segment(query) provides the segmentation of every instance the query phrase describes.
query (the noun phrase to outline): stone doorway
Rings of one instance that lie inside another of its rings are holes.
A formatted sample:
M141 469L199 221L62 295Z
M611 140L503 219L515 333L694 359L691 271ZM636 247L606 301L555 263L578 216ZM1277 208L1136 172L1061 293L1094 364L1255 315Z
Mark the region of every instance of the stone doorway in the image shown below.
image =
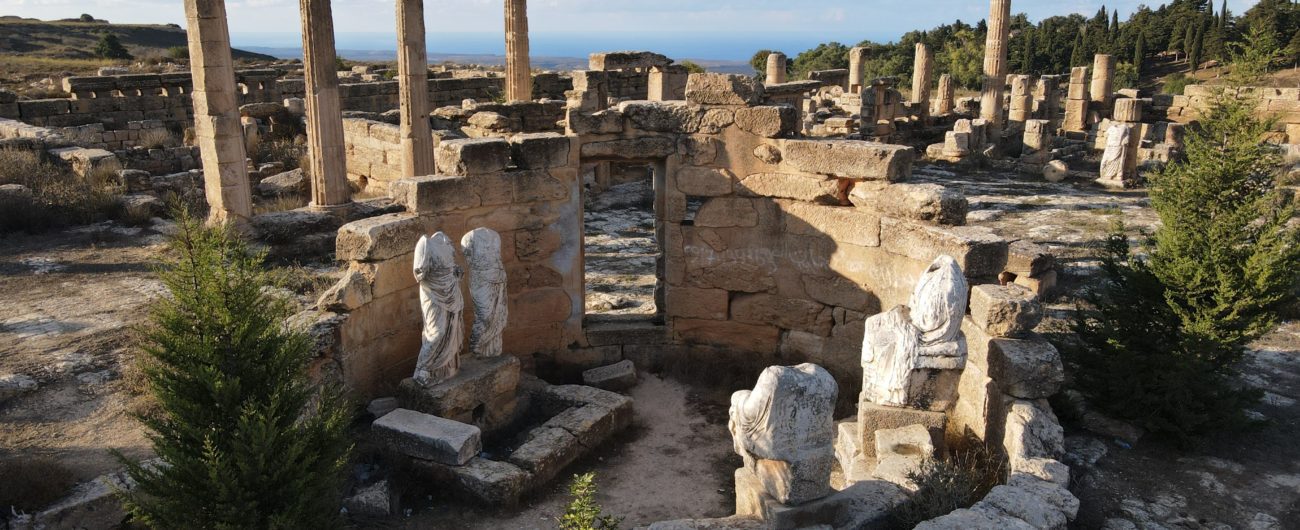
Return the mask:
M587 316L607 316L656 318L662 314L663 253L659 229L660 224L658 215L665 164L655 161L607 161L584 165L584 237L585 307Z

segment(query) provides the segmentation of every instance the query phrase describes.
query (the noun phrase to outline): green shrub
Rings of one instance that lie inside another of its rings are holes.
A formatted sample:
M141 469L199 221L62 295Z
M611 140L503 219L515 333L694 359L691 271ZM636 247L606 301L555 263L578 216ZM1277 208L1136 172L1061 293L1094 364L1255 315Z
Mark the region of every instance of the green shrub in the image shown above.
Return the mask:
M683 60L680 64L685 68L688 73L704 73L708 70L705 67L695 62L688 60Z
M258 144L257 152L250 155L259 164L278 162L284 163L284 171L289 171L301 167L301 162L308 154L307 146L297 144L290 140L282 139L278 140L264 141Z
M103 34L97 43L94 52L97 57L105 59L124 60L129 60L134 58L121 43L117 36L113 34Z
M188 47L184 46L174 46L167 49L167 58L177 61L186 61L190 59Z
M138 487L118 494L134 520L155 528L318 528L339 526L339 497L343 468L351 448L346 433L350 417L338 394L311 386L306 371L312 345L306 333L285 328L284 321L292 310L291 301L276 296L262 264L263 255L253 253L234 231L223 226L205 227L182 211L168 257L158 274L172 295L158 299L148 324L141 331L146 362L137 364L157 405L157 413L140 417L162 465L145 467L117 455Z
M1183 95L1186 87L1190 85L1194 85L1200 83L1196 79L1188 77L1182 73L1175 73L1166 78L1164 82L1163 93L1171 95Z
M1276 188L1279 161L1272 147L1262 142L1272 123L1255 118L1253 101L1220 95L1200 123L1187 136L1185 161L1176 162L1150 176L1152 204L1163 224L1149 241L1149 258L1131 257L1127 238L1120 234L1110 236L1103 265L1105 283L1089 299L1094 308L1080 311L1075 327L1086 346L1074 353L1075 386L1104 411L1179 442L1188 443L1201 434L1241 427L1248 423L1245 412L1262 394L1239 383L1234 376L1247 344L1275 327L1278 313L1292 297L1300 268L1300 231L1286 225L1296 211L1288 198Z
M1140 80L1140 76L1137 66L1129 63L1121 63L1115 68L1114 79L1114 89L1126 89L1137 88Z
M973 437L969 437L942 458L925 459L918 472L909 473L908 478L917 485L916 493L890 513L891 521L896 528L912 528L924 521L947 514L959 509L968 508L985 497L993 488L1005 481L1007 469L1005 460L989 450L983 442Z
M594 498L597 492L594 473L587 473L582 475L575 475L570 485L569 490L572 499L566 508L565 513L559 518L560 530L618 530L623 518L610 515L602 515L602 509L596 502Z

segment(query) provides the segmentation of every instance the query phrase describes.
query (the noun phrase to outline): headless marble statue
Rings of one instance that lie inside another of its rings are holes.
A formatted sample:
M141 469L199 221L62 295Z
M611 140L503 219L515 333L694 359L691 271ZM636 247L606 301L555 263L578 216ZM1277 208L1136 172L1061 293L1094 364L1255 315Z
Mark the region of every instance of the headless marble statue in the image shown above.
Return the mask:
M451 240L442 231L433 235L421 238L417 244L414 255L414 274L419 284L424 326L422 336L422 345L419 354L414 378L417 383L428 386L453 377L459 371L459 355L463 341L464 330L462 321L464 302L459 282L463 273L455 261L455 249Z
M909 388L912 371L923 366L923 357L965 357L965 343L960 330L968 295L968 285L955 259L945 255L936 259L920 278L907 304L868 318L865 324L862 357L864 372L864 396L872 402L881 405L900 407L909 406Z
M810 363L792 367L771 366L761 374L754 389L738 391L732 395L728 426L733 438L734 448L742 457L745 467L757 476L769 494L783 504L798 504L824 496L829 492L829 477L833 460L835 427L833 416L838 389L833 377L822 367Z
M475 317L470 336L470 351L477 357L496 357L502 354L502 336L508 317L507 280L501 257L501 238L495 231L485 228L478 228L465 234L460 242L469 268L469 291L474 304Z

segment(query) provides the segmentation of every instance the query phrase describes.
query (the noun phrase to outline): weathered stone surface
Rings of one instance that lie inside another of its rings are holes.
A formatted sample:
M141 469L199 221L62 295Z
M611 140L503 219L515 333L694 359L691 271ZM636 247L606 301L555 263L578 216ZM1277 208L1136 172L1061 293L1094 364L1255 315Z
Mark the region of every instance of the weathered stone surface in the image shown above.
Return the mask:
M265 178L257 184L258 193L264 196L278 196L304 193L308 190L310 181L305 176L301 169L296 169Z
M766 522L755 516L733 516L724 518L710 519L687 519L655 522L648 526L646 530L763 530L768 528Z
M386 260L409 253L423 234L423 224L418 216L408 213L398 213L363 219L349 223L340 228L336 242L336 260L372 262Z
M702 227L752 227L758 225L758 213L750 199L723 197L719 197L710 200L701 206L695 218L695 226Z
M726 320L728 316L729 302L729 292L722 289L702 289L687 287L676 287L670 285L667 290L666 301L667 305L674 308L674 314L684 317L718 320Z
M631 414L626 414L621 406L613 407L596 403L589 403L570 407L545 422L545 426L561 429L573 435L582 446L593 449L597 447L615 433L627 425L627 418Z
M834 178L825 175L798 173L758 173L749 175L741 179L736 187L738 194L749 196L783 198L828 205L841 205L838 181Z
M1015 285L982 284L976 286L971 290L970 313L973 322L991 335L997 337L1020 337L1032 331L1043 318L1044 312L1041 304L1029 289Z
M624 360L611 365L590 369L583 372L582 377L585 385L612 391L623 390L635 385L637 381L636 369L632 361Z
M556 133L532 133L516 135L510 138L511 150L515 164L521 169L545 169L564 166L568 164L572 142L570 138Z
M343 501L343 507L349 515L368 517L384 517L392 514L392 494L389 482L385 479L368 486L361 488Z
M912 163L915 155L913 149L909 147L850 140L790 140L784 142L783 155L784 163L800 171L854 179L895 181L904 179L911 175Z
M550 482L557 474L580 456L582 452L577 439L571 434L563 429L543 426L529 431L527 441L510 453L507 461L531 473L533 481L538 484Z
M437 463L415 460L411 465L417 470L426 472L434 483L447 483L455 490L486 506L511 506L517 503L532 479L531 474L513 464L477 457L462 466L449 466Z
M941 446L946 420L944 413L878 405L868 402L859 402L857 429L859 438L864 441L860 446L865 458L876 458L874 436L877 431L892 429L914 425L920 425L927 429L936 446Z
M399 397L404 407L460 422L474 424L485 430L491 431L507 422L514 412L516 391L520 378L519 358L509 355L488 358L465 358L461 360L460 371L452 378L431 386L423 386L410 379L402 381L399 386ZM483 410L476 417L475 410Z
M683 318L674 318L673 323L673 333L682 340L690 343L709 344L737 349L748 352L776 352L779 343L780 328L769 325L746 324L738 322Z
M781 504L798 505L826 496L829 492L829 477L834 456L833 446L835 431L833 415L838 388L832 376L821 367L813 364L805 364L794 367L770 367L762 373L753 391L743 390L732 395L729 426L737 451L745 461L745 469L753 473L762 485L763 492Z
M691 74L688 80L686 90L686 100L692 103L708 105L751 105L759 103L762 99L764 93L762 84L752 77L733 74L698 73Z
M917 184L896 183L884 186L856 186L849 197L855 206L872 209L891 216L945 225L959 226L964 225L969 207L967 199L960 191L935 184Z
M828 237L835 242L865 247L873 247L880 246L880 227L881 219L877 213L861 209L815 205L797 201L778 200L777 204L782 210L786 232L794 234Z
M915 530L1034 530L1034 527L1023 521L1013 517L997 514L991 515L984 512L967 509L961 509L941 517L924 522L915 527Z
M682 167L675 176L676 184L679 191L689 196L704 197L710 197L732 194L736 179L729 170L703 167Z
M1044 246L1025 240L1018 240L1010 243L1008 251L1008 259L1006 270L1020 276L1036 276L1052 270L1056 267L1055 259Z
M1070 469L1065 463L1052 459L1039 457L1021 459L1017 468L1011 470L1012 474L1012 485L1016 485L1016 481L1022 482L1030 478L1064 488L1068 487L1070 479Z
M511 146L506 140L497 138L482 138L480 139L459 139L443 141L438 144L435 153L436 163L439 173L446 175L479 175L504 171L510 162Z
M1049 482L1024 473L1012 472L1008 481L1007 486L1023 490L1061 511L1067 519L1072 521L1076 517L1080 504L1079 499L1067 489L1067 484Z
M252 220L252 225L261 240L274 243L295 243L301 240L305 235L332 231L338 229L342 220L337 216L324 212L304 208L300 209L266 213L255 216Z
M1059 459L1064 453L1064 436L1062 428L1047 403L1036 404L1032 402L1019 400L1011 403L1008 413L1003 446L1009 463L1013 469L1019 467L1021 459L1040 458Z
M881 246L887 251L914 259L928 262L940 255L947 255L956 259L967 277L994 277L1004 270L1007 258L1008 242L993 234L991 230L981 227L948 227L930 226L886 217L881 219Z
M366 409L368 413L377 419L399 408L400 404L396 397L383 397L371 400Z
M832 328L832 318L830 310L820 303L802 299L782 297L765 293L737 294L731 302L731 318L737 321L759 324L771 324L785 329L805 331L822 336L829 336Z
M738 128L755 135L767 138L777 138L796 131L798 127L798 112L794 107L786 105L778 106L763 106L740 108L735 113L735 123Z
M593 53L589 55L589 69L596 71L611 71L616 70L660 68L670 65L673 61L664 55L646 51L619 51L613 52Z
M482 450L480 429L474 426L406 409L397 409L376 420L371 427L376 437L392 449L404 455L454 466L465 465Z
M677 152L676 143L672 138L652 137L604 141L584 144L581 148L581 153L584 158L644 159L664 158Z
M580 385L557 385L546 388L541 397L546 408L561 417L571 408L593 405L613 412L609 417L613 430L621 429L631 422L633 399L613 392ZM575 432L571 431L581 441L587 437L586 431ZM552 426L571 426L566 422L555 422ZM590 411L580 413L574 411L573 415L586 417ZM584 424L590 421L583 419Z
M29 392L35 391L38 387L37 381L31 377L23 374L6 374L0 376L0 403Z
M917 424L891 429L883 429L875 431L875 455L877 459L882 459L888 456L916 457L921 459L933 457L936 449L932 435L927 427Z
M1024 339L991 337L980 330L967 328L969 362L980 367L995 381L1002 392L1023 399L1036 399L1050 397L1058 391L1064 380L1064 371L1059 353L1054 346L1040 337L1031 335Z
M1022 489L1010 486L1001 485L996 487L981 501L971 508L976 511L998 513L1019 519L1038 529L1064 529L1068 521L1063 512L1034 495Z
M906 499L906 494L894 484L877 480L868 480L856 483L822 498L796 506L782 504L766 494L759 479L752 473L742 468L735 472L736 506L737 516L761 518L765 524L764 528L779 530L838 528L886 528L889 521L891 510Z
M764 163L769 164L779 164L782 160L782 154L779 148L770 144L762 144L755 148L754 153L755 158Z
M144 219L155 217L160 215L166 212L167 206L162 200L155 196L150 194L130 194L120 197L119 202L123 211L129 218ZM0 201L4 201L1 197Z

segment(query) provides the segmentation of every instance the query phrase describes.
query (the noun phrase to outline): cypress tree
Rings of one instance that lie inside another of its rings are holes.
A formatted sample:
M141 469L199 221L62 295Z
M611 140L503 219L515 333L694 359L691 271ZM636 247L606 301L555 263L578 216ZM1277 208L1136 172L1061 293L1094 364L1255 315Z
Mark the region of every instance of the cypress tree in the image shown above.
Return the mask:
M1021 71L1024 73L1033 73L1034 58L1036 45L1033 31L1025 31L1024 48L1021 61Z
M1195 24L1201 27L1196 31L1189 55L1189 61L1192 72L1198 71L1202 58L1205 36L1205 31L1204 26L1200 24Z
M346 433L350 415L337 394L311 387L306 371L314 345L307 335L284 325L292 304L265 287L271 285L261 260L235 232L223 226L206 227L184 214L159 277L172 295L156 301L149 323L142 330L146 360L141 366L150 391L157 400L161 412L140 417L162 465L144 467L117 455L138 487L119 493L128 512L139 522L154 528L255 529L337 527L342 473L351 446Z
M1188 22L1184 37L1182 47L1183 52L1188 55L1188 60L1190 64L1190 54L1196 40L1196 25L1193 20Z
M1084 43L1082 31L1076 35L1076 37L1070 59L1070 65L1073 67L1082 66L1086 65L1086 51L1084 48Z
M1136 39L1133 63L1137 69L1140 77L1142 71L1145 58L1145 39L1143 34L1139 32Z

